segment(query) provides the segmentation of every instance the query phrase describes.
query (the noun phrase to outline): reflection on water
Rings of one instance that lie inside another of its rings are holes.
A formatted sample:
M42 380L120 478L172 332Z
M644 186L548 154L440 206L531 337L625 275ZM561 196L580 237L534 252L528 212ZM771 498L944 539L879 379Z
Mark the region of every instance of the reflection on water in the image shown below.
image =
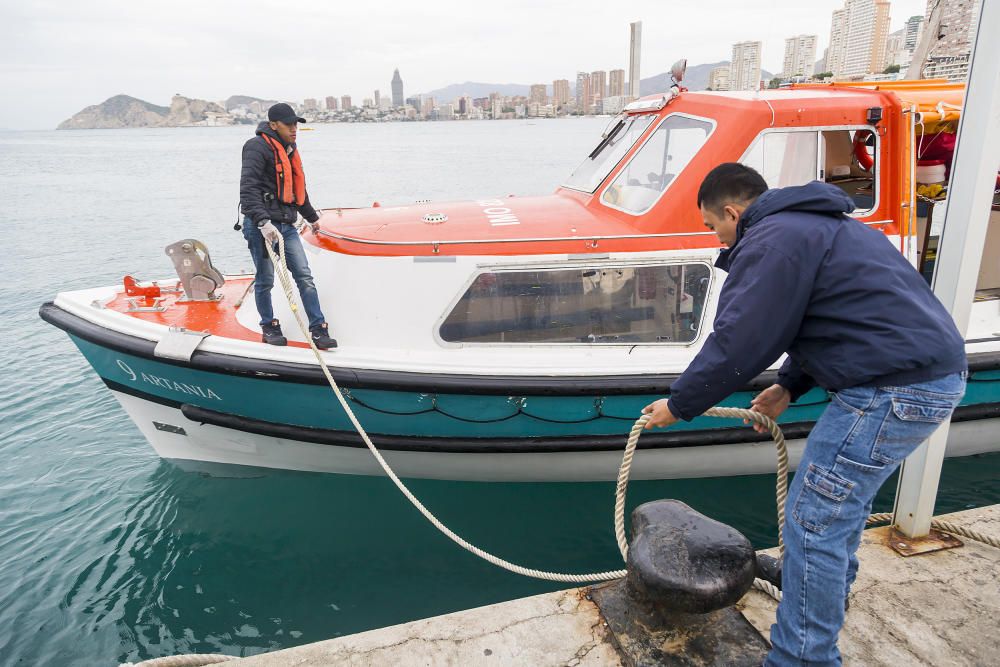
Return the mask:
M72 662L83 646L89 656L134 660L175 653L208 652L247 655L564 587L507 573L467 554L434 530L386 479L258 470L258 477L217 477L188 472L169 462L156 461L149 472L129 484L127 504L122 498L91 499L91 509L76 508L78 516L96 518L59 538L59 567L40 565L49 581L16 597L17 613L46 623L48 630L31 637L14 636L14 656ZM611 529L613 484L492 484L413 480L410 487L447 525L483 548L526 566L581 572L621 567ZM719 479L636 482L629 489L630 506L661 497L674 497L745 532L760 547L774 545L773 476ZM946 487L985 483L985 494L1000 497L997 479L983 476L984 464L997 468L997 455L948 463ZM22 604L37 597L59 597L58 612ZM955 509L979 496L969 490L950 494ZM894 484L888 483L875 511L889 510ZM30 626L22 615L20 629Z
M63 333L39 321L36 307L60 290L117 282L126 271L153 278L171 271L162 246L188 234L207 240L219 265L231 271L248 264L241 236L229 230L243 129L53 133L0 133L0 183L33 196L11 198L5 207L5 280L0 282L0 339L5 343L0 384L0 665L91 665L191 652L252 654L563 587L513 575L479 560L438 534L386 479L230 468L224 476L193 473L159 460ZM395 127L322 127L309 135L311 180L332 205L403 202L416 198L549 192L589 148L604 122L587 120L520 123L417 124ZM493 553L532 567L584 572L621 567L612 532L613 484L485 484L420 480L410 483L417 496L456 532ZM745 532L759 547L774 544L774 478L758 477L632 483L629 504L672 496ZM938 512L1000 501L1000 454L947 462ZM889 509L894 483L888 482L875 510ZM115 155L115 160L93 160L95 151ZM491 160L469 160L478 149Z

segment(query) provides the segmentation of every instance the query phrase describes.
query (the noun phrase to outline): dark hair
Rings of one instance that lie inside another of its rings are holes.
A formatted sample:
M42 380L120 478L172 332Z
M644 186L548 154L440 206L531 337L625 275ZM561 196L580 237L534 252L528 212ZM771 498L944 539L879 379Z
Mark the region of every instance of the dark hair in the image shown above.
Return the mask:
M739 163L724 163L717 166L706 175L699 189L697 196L697 206L716 211L728 203L742 203L752 201L768 189L767 184L758 172L750 167Z

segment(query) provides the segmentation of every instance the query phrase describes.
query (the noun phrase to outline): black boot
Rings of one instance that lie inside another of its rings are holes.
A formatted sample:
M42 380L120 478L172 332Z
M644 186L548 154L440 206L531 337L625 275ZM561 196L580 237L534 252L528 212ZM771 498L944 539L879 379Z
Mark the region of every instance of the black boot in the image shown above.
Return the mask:
M324 324L314 326L310 329L312 340L316 347L322 350L325 350L337 347L337 341L328 335L328 326L325 322Z
M275 319L268 323L261 325L262 333L262 342L272 345L279 346L283 346L287 345L287 339L282 333L279 321Z
M772 584L780 591L782 586L781 577L782 561L765 554L759 553L756 556L756 569L755 576Z

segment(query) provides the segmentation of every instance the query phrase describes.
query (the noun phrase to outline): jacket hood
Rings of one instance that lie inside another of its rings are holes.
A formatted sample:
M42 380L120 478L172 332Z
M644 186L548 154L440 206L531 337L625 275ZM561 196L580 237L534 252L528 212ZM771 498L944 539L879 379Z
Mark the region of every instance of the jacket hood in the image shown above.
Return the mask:
M768 190L759 196L742 214L738 229L738 238L744 232L765 217L784 211L797 211L838 216L854 211L856 207L854 201L841 189L833 185L817 181L813 181L807 184Z
M736 239L732 246L722 251L715 265L727 271L733 254L747 230L768 216L787 211L795 211L839 217L855 210L855 203L844 191L836 186L816 181L800 186L792 186L767 190L758 197L741 215L736 231Z
M263 121L258 124L254 135L266 135L280 142L284 146L288 147L288 144L282 140L278 133L271 128L268 121Z

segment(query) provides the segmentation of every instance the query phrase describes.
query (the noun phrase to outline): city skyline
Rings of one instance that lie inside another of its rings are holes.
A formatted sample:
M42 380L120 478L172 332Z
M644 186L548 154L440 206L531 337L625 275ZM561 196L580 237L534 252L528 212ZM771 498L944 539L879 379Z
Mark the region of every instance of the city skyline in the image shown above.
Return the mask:
M661 2L638 0L622 11L599 2L583 13L576 3L555 2L542 7L516 0L497 18L470 17L457 1L444 0L430 9L400 3L384 13L393 20L373 20L368 7L311 5L296 9L289 19L295 42L286 49L263 48L270 41L270 12L262 2L196 4L179 0L169 6L126 3L122 0L97 0L85 6L68 5L55 12L27 3L5 5L0 13L0 86L21 103L0 110L0 128L49 128L82 108L122 92L161 105L179 91L192 98L215 99L230 92L274 99L324 98L332 93L363 99L379 89L389 98L391 72L398 66L405 77L407 96L463 81L540 83L572 78L577 71L628 69L628 23L643 21L642 71L648 75L666 71L677 58L706 63L727 60L733 43L746 40L763 41L763 68L780 72L785 38L797 33L818 34L822 52L832 10L843 2L819 0L806 6L786 0L751 9L740 2L716 0L665 11ZM891 28L898 29L909 15L924 14L924 0L893 1ZM556 25L581 37L573 48L553 44L549 32ZM535 46L526 50L513 49L509 41L510 33ZM718 14L733 19L720 27L708 19ZM434 39L426 39L424 30L433 28ZM781 22L768 19L769 14L781 14Z

